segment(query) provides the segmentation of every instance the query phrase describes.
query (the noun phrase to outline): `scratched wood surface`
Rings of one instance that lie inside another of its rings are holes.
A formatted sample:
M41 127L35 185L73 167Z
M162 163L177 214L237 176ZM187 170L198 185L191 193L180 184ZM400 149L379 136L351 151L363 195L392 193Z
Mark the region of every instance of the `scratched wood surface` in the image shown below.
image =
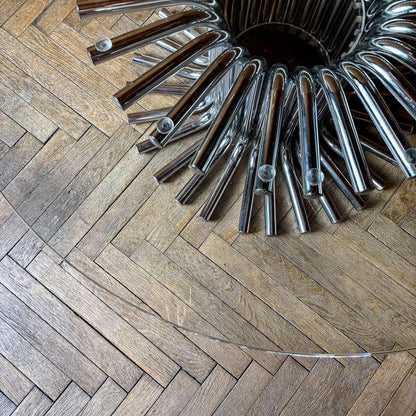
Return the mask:
M311 205L313 234L298 235L285 187L279 187L279 238L267 239L262 229L263 211L261 202L255 205L252 235L240 236L236 230L243 183L244 165L238 172L213 221L207 224L197 216L208 190L202 190L189 206L176 205L174 197L190 176L186 170L160 187L151 176L186 147L188 140L157 154L139 155L134 147L151 124L128 126L125 114L114 105L111 95L146 69L131 63L131 54L95 67L89 62L84 49L99 37L116 35L157 19L152 11L80 21L72 0L0 0L0 253L0 415L190 415L331 415L414 415L416 411L416 351L354 359L315 359L270 354L216 341L197 332L246 345L284 351L346 353L399 349L416 346L416 181L405 181L399 170L371 156L372 167L388 181L388 190L367 196L368 209L357 212L331 187L346 219L341 225L330 225L322 211ZM132 111L172 105L178 97L152 94L137 103ZM163 54L160 49L145 47L144 51Z

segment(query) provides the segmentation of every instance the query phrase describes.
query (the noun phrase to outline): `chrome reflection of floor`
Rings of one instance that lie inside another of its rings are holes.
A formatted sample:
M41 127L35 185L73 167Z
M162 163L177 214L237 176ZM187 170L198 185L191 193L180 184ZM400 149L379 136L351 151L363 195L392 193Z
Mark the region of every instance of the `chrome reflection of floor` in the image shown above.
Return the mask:
M127 115L130 123L157 121L154 130L137 146L140 153L159 150L200 130L205 130L204 137L193 142L188 149L153 175L160 184L188 165L194 175L176 197L178 203L187 204L213 171L218 177L200 213L203 219L210 220L225 192L231 192L230 182L240 163L248 163L238 228L240 233L249 233L254 197L264 198L266 236L278 235L277 219L279 207L278 176L284 175L300 233L310 232L307 204L321 204L332 224L343 220L329 187L332 181L358 211L366 206L364 194L385 188L385 181L368 165L365 151L400 167L407 179L416 177L416 151L409 138L416 115L416 91L412 83L415 70L416 7L414 2L401 0L327 0L311 1L289 0L244 0L240 2L228 0L139 1L127 0L100 1L78 0L77 8L81 17L93 17L108 13L122 13L182 4L190 7L174 15L166 8L158 9L160 20L114 38L103 38L87 50L93 63L97 64L153 43L170 54L163 59L137 52L132 60L148 66L148 71L113 95L116 104L125 111L150 92L181 95L174 107ZM172 83L172 76L183 78L181 83Z

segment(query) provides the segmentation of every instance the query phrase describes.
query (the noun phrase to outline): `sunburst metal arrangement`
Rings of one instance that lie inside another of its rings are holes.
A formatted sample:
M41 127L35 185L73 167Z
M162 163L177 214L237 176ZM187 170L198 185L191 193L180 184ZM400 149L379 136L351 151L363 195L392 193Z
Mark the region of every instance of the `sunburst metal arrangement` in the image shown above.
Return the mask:
M206 129L204 137L154 175L160 183L188 164L194 175L175 199L180 203L186 203L223 158L224 162L218 179L199 215L209 220L243 157L248 152L248 164L239 225L240 233L249 233L254 196L259 194L264 198L266 235L277 235L276 171L282 168L300 232L311 230L303 199L318 199L332 223L340 221L341 217L326 187L326 177L332 179L356 209L364 209L365 203L360 195L385 186L382 181L367 164L364 151L368 151L400 167L407 178L416 177L416 150L409 141L408 133L416 117L416 90L410 81L416 70L416 2L405 0L159 0L153 1L115 0L98 1L78 0L77 8L81 17L108 13L120 13L178 5L189 6L174 16L166 8L158 11L161 20L112 39L103 39L87 49L94 65L155 42L172 53L164 60L138 53L132 59L151 68L113 96L116 104L125 110L151 91L182 95L176 105L142 114L129 114L129 122L157 121L156 127L146 140L137 145L140 152L160 149L199 130ZM188 80L185 84L172 84L169 80L174 74ZM371 124L379 134L369 139L366 127ZM410 122L397 118L395 111L399 106ZM181 31L181 39L175 36Z

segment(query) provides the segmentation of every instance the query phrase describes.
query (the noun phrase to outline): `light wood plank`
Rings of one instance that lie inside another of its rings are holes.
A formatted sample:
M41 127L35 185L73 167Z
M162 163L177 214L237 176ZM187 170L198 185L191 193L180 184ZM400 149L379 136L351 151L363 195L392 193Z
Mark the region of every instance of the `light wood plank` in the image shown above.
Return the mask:
M48 411L45 416L59 416L63 415L68 416L77 416L80 412L88 402L90 398L81 388L74 383L71 383Z
M26 130L17 123L11 118L4 113L5 112L0 111L0 140L5 144L10 147L14 146L17 141L25 134Z
M382 211L382 215L383 215L396 224L399 224L407 216L409 212L413 207L415 203L416 185L415 181L409 180L405 180L402 184L397 190L388 203Z
M12 416L29 416L27 415L36 416L43 416L49 409L53 403L49 398L36 387L34 387L31 391L26 397L19 405L14 412Z
M27 225L16 215L13 214L4 224L0 226L0 259L4 257L7 253L20 239L27 231L28 229Z
M151 375L165 387L179 370L177 365L117 314L113 311L55 263L45 253L40 253L26 269L63 301L74 310L115 345L138 365ZM55 276L62 276L58 281Z
M33 387L33 383L26 377L15 367L7 360L0 354L0 389L14 404L18 405L23 400Z
M79 415L80 416L108 416L112 415L115 410L125 398L127 393L119 386L112 380L108 378L100 388L94 395Z
M89 360L70 344L57 332L43 321L22 302L4 287L0 283L0 316L18 333L27 340L39 351L49 359L55 365L89 394L91 395L95 393L106 378L105 374Z
M216 416L224 416L239 415L246 414L255 401L271 380L272 376L256 363L252 363L239 380L225 400L221 404L214 414Z
M88 325L78 316L55 297L31 276L9 258L5 257L0 264L1 283L5 286L25 303L29 307L67 339L93 362L102 369L124 388L129 391L143 373L135 365Z
M146 413L155 402L162 392L163 391L162 387L147 375L144 375L119 406L113 416L138 416L145 415Z
M35 384L50 397L55 401L69 383L69 378L28 342L10 327L4 320L0 319L0 347L3 355L10 361Z
M22 267L25 268L36 256L43 248L44 246L43 242L31 231L29 230L20 240L13 248L8 254L10 257Z
M202 416L211 416L213 413L229 393L236 383L236 380L228 373L220 367L218 365L192 398L180 414L180 416L193 416L197 415Z
M308 375L308 371L291 358L287 358L285 362L258 398L247 414L247 416L268 415L270 416L277 415L283 410L287 403Z
M349 416L357 415L362 416L380 414L392 397L394 393L406 377L415 364L415 359L407 353L402 354L389 355L384 361L369 383L365 390L354 404L348 413Z
M12 414L16 407L13 403L13 402L8 399L5 395L0 392L0 414L3 416L8 416Z
M197 382L184 371L180 371L146 414L146 416L178 416L183 409L200 386Z
M54 0L48 7L43 10L41 14L34 23L36 27L40 29L44 34L50 35L56 28L59 24L59 22L65 19L69 13L74 10L74 4L65 0Z
M25 166L42 147L42 145L38 140L28 133L21 138L0 160L0 190L3 190Z

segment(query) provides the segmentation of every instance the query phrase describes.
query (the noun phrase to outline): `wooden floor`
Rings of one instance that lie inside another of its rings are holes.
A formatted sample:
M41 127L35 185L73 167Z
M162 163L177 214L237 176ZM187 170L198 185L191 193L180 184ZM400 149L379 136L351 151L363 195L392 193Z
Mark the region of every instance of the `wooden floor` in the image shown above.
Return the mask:
M210 336L274 350L339 353L392 350L416 346L416 181L405 181L398 169L370 157L372 165L389 183L388 190L368 196L368 210L357 212L334 190L347 221L339 225L330 225L322 212L313 206L313 234L298 235L284 186L281 190L280 237L266 240L262 227L263 210L260 203L255 207L254 234L240 237L236 231L244 177L238 173L213 222L205 223L197 216L207 190L184 208L172 201L190 174L184 171L174 180L159 187L151 176L184 147L183 143L159 154L138 155L134 146L150 125L128 126L125 115L114 104L110 96L145 69L131 64L129 55L94 68L89 62L84 49L98 38L122 33L155 18L152 11L80 21L71 0L0 0L0 296L0 415L193 415L287 415L378 415L407 416L416 412L416 351L355 359L292 358L228 345L167 324L143 310ZM142 100L135 108L163 107L174 102L172 97L152 96Z

